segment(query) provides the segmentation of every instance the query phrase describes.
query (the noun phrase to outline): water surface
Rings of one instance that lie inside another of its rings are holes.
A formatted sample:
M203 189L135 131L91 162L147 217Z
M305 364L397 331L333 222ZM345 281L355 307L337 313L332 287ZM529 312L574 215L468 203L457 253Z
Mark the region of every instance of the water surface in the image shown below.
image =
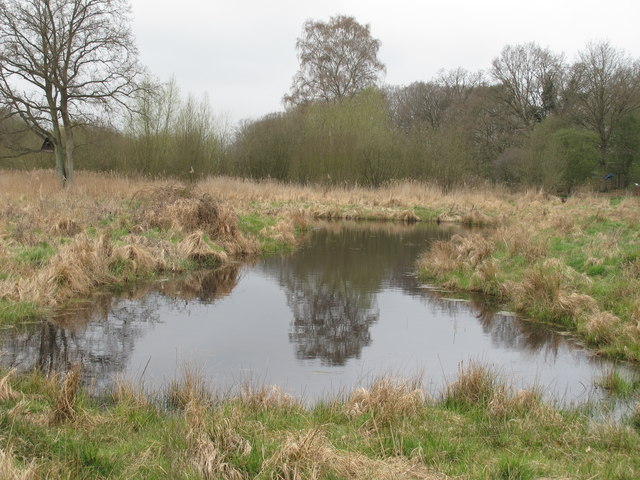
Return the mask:
M71 362L82 362L86 377L98 390L109 386L116 376L124 376L153 389L163 387L187 364L199 367L214 388L226 389L247 381L257 384L275 384L310 401L367 383L381 374L404 377L422 375L426 388L437 393L456 376L460 366L476 360L492 367L519 388L538 384L548 397L567 402L581 402L594 395L594 379L615 367L632 376L631 367L620 367L596 357L572 337L501 311L497 306L476 298L463 300L421 284L414 275L416 258L434 241L448 237L454 232L434 225L368 224L342 222L319 227L300 250L216 271L199 272L177 280L168 279L119 296L109 295L97 296L91 308L42 323L1 331L2 365L25 369L38 368L47 372L62 370Z

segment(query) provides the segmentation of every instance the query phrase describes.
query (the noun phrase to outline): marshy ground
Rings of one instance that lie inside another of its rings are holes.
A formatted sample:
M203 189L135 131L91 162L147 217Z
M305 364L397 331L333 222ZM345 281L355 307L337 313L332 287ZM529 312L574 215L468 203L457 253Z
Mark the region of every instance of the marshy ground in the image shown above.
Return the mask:
M564 201L537 191L514 193L487 187L448 192L421 183L397 183L381 189L309 187L217 177L181 187L165 181L139 180L80 172L74 190L60 191L53 171L11 172L0 172L0 320L9 326L88 297L95 290L216 265L292 247L314 218L457 222L490 227L434 244L420 259L417 267L424 280L463 290L480 291L493 296L512 309L576 333L602 355L640 362L640 197L575 194ZM0 478L485 478L524 479L547 478L637 478L640 413L616 426L591 421L586 411L562 410L543 403L536 392L514 392L485 367L470 366L437 398L427 398L417 382L376 381L368 388L308 408L275 388L245 388L233 395L213 395L199 376L190 371L161 393L147 394L121 383L109 397L95 398L78 384L78 371L72 368L65 376L17 375L5 371L0 382ZM623 383L613 375L602 380L604 388L620 391L637 389L637 383Z

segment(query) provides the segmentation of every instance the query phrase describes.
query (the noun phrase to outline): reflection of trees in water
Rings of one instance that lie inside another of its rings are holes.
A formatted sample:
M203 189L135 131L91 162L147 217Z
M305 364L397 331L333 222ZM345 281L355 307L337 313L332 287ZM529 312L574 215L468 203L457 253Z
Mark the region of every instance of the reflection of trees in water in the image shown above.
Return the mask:
M376 295L386 284L398 282L398 278L415 283L414 279L405 275L412 270L417 255L426 245L426 240L432 233L431 229L418 229L401 224L362 224L342 222L338 224L329 224L314 234L311 248L303 248L285 259L268 259L263 264L264 269L278 278L285 291L293 316L289 337L296 349L296 356L301 359L320 359L322 363L329 365L344 365L349 358L359 357L363 348L371 343L370 326L379 319Z
M479 295L470 296L469 301L454 301L444 293L434 290L418 289L429 304L450 316L473 314L479 322L484 333L490 336L495 345L532 353L543 351L547 355L553 358L557 357L559 349L566 339L552 330L534 322L521 319L514 315L506 315L498 314L499 306L488 299Z
M214 270L197 271L179 279L161 283L159 289L164 296L177 300L194 301L198 301L203 304L208 304L213 303L216 299L230 294L237 284L238 280L239 265L232 265L225 268Z
M349 358L358 357L363 347L369 345L371 341L369 326L378 320L379 314L373 294L359 291L345 282L341 285L322 284L316 275L307 279L298 279L289 276L286 295L288 303L293 312L294 318L289 335L290 341L296 345L296 357L300 359L321 359L323 363L330 365L344 365Z
M179 302L190 300L197 300L204 303L211 303L221 296L228 294L237 282L238 266L227 269L199 272L160 284L145 285L118 295L103 295L92 298L90 306L69 310L48 321L22 327L17 331L3 332L0 341L2 348L1 364L6 367L14 366L23 371L36 369L46 373L64 372L71 364L80 363L83 367L85 383L95 383L98 388L105 385L118 373L125 369L136 342L150 326L160 321L160 307L168 301Z

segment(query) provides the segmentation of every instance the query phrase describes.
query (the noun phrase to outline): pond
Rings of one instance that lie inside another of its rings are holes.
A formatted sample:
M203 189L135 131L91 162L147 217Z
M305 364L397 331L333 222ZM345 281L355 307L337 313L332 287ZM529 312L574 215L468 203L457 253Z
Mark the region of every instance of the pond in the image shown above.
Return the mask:
M604 394L593 387L595 379L616 367L625 375L636 375L632 366L617 366L594 355L571 336L503 311L482 298L463 298L421 284L415 275L415 259L435 240L448 238L456 229L427 225L343 222L320 224L297 251L213 271L201 271L179 279L166 279L120 295L97 295L90 306L49 321L1 330L2 365L51 372L65 369L71 361L83 363L85 380L98 391L108 388L115 378L124 377L155 391L182 374L186 364L202 372L211 386L222 391L247 382L255 385L274 384L310 402L364 385L383 374L405 378L420 375L427 390L436 393L456 377L461 365L476 361L493 368L517 388L537 385L548 398L564 403L580 403Z

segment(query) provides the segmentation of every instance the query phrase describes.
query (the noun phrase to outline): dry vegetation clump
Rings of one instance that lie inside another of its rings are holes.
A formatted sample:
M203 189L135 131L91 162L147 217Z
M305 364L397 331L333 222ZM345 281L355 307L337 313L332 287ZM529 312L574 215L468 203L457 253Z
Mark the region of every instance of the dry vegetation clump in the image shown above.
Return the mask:
M495 243L491 240L480 234L472 234L465 236L455 234L450 240L434 242L430 250L421 257L418 262L419 267L423 268L432 275L438 276L445 275L458 270L469 273L494 251L495 247Z
M533 262L543 258L548 254L548 247L541 239L537 238L535 228L530 224L518 224L513 226L501 227L492 233L491 237L498 242L502 242L511 257L521 256L529 262Z
M418 380L407 381L395 380L387 377L383 377L374 381L368 389L359 388L350 394L343 407L346 414L352 418L368 413L372 415L374 420L378 426L388 424L400 418L412 417L418 413L425 403L425 393Z
M170 382L166 390L165 396L165 400L168 407L180 410L184 409L191 403L202 405L210 405L212 402L212 394L207 384L203 373L197 368L189 366L185 366L179 379L175 378Z
M326 478L330 475L334 477L354 480L377 479L384 480L389 479L442 480L448 478L441 474L436 474L429 469L418 459L412 460L405 457L399 456L382 460L372 459L360 453L342 451L335 448L321 429L315 428L296 434L289 434L281 441L282 445L275 453L264 462L257 479L312 480Z
M448 385L445 394L445 402L450 404L468 407L480 406L487 407L496 394L505 388L499 381L497 374L490 369L476 362L470 362L466 367L461 363L458 374L457 379Z
M251 453L252 448L249 442L237 433L239 425L234 419L220 415L212 419L206 406L201 403L196 399L192 399L185 407L185 418L188 429L186 436L187 446L187 460L203 478L208 479L240 480L244 477L240 471L233 466L229 460L229 456L244 457Z
M54 424L59 424L67 421L72 420L76 417L76 403L81 381L81 366L76 364L61 377L57 375L53 380L56 387L54 394L55 396L53 409L51 413L51 422Z
M573 289L580 280L576 278L577 273L555 258L536 263L525 270L522 280L516 282L508 281L503 284L505 295L512 300L517 310L532 312L555 319L565 319L574 323L580 315L597 310L597 304L594 299L587 295L575 293Z
M15 286L13 297L19 300L38 301L51 305L55 305L75 296L89 295L95 287L110 282L112 278L109 269L109 260L112 252L112 248L108 239L104 236L93 239L84 234L79 234L69 243L61 246L57 253L53 256L45 267L36 272L33 277L20 279Z
M185 233L190 233L196 231L203 231L212 238L234 237L239 234L235 214L207 193L200 193L193 189L176 185L169 185L142 189L132 197L134 202L139 202L140 206L136 210L136 223L143 228L171 229Z
M492 396L488 404L488 411L491 416L502 419L519 418L527 418L537 422L552 420L558 420L558 414L551 408L543 403L541 392L534 390L524 389L514 392L505 386L498 386Z
M15 369L10 369L0 380L0 402L17 399L21 395L14 391L9 383L10 378L14 375L16 371Z
M0 449L0 478L4 480L35 480L37 477L34 461L25 469L21 469L16 466L16 462L12 453L11 449L6 450Z
M183 239L178 245L178 252L181 257L193 260L198 262L205 263L212 261L216 261L225 262L228 258L226 252L220 247L214 248L214 244L207 241L206 234L202 231L195 231Z
M169 247L168 245L164 245L160 242L152 242L146 237L134 235L130 235L122 239L127 243L113 248L109 261L111 267L117 262L127 267L129 271L134 273L151 272L165 269L168 265L167 259Z
M110 397L114 404L129 405L139 407L144 407L150 404L142 388L134 383L123 378L116 378L111 388Z
M623 333L621 319L609 312L596 310L587 316L583 324L580 326L580 330L585 334L589 342L595 345L609 345L615 343L619 336Z
M280 387L276 385L268 385L256 388L247 383L240 388L239 400L245 405L252 409L261 411L273 409L301 409L302 405L298 399L286 392Z

